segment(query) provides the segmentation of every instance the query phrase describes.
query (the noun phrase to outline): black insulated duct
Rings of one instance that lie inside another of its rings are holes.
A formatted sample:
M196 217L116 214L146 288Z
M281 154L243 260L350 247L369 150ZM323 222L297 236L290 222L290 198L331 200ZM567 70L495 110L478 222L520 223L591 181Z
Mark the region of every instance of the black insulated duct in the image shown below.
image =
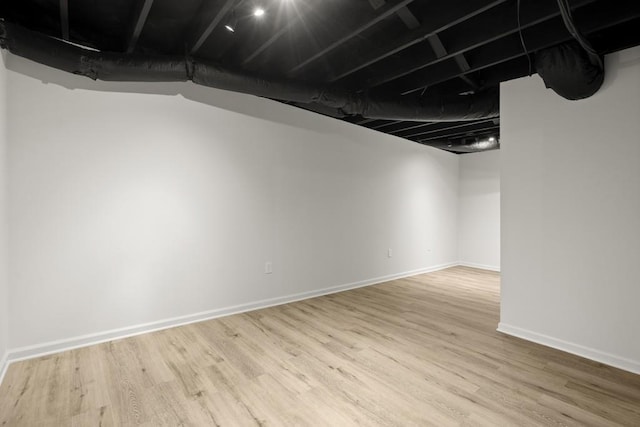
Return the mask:
M536 65L537 71L544 81L547 88L551 88L559 95L570 100L578 100L590 97L598 91L604 82L604 69L597 64L592 62L586 51L574 40L566 43L536 52Z
M536 66L538 74L542 77L547 88L551 88L559 95L570 100L578 100L590 97L598 91L603 84L605 71L603 59L595 50L591 44L575 25L570 6L567 0L557 0L561 15L566 28L574 40L541 51L536 54Z
M474 153L500 149L500 144L497 138L490 138L488 139L481 139L467 140L467 139L455 141L433 141L422 144L426 145L460 154L467 153Z
M392 96L371 96L323 87L297 81L271 79L227 69L219 64L194 58L103 52L86 49L7 22L0 22L0 46L14 54L54 68L96 80L115 81L176 82L192 81L196 84L290 102L309 107L317 106L337 117L356 115L374 119L425 121L457 121L499 117L499 95L497 90L479 92L472 95L446 97Z

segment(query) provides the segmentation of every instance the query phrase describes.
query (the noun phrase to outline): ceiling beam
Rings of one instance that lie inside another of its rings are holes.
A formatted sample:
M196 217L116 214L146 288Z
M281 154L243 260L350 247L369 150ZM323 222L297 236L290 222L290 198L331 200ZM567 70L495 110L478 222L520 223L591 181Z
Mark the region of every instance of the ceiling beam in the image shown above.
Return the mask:
M420 138L415 141L422 143L429 141L460 137L465 136L471 137L480 135L486 133L491 133L496 131L500 129L500 126L490 126L474 130L468 131L470 130L455 133L429 137L427 138Z
M408 125L398 129L388 130L387 132L398 136L403 137L403 133L408 131L417 129L430 128L436 126L441 123L437 122L422 122L420 123L408 122Z
M496 126L491 118L487 120L483 120L466 122L460 124L456 124L447 126L442 126L441 128L413 134L407 135L403 135L404 138L412 138L421 137L425 136L430 135L438 137L444 137L447 135L453 134L452 130L456 130L467 128L471 129L465 129L464 133L465 132L475 131L484 129L493 128Z
M286 26L282 27L261 45L251 53L243 60L242 64L247 65L265 51L293 28L301 22L301 15L290 21ZM406 6L397 10L396 13L409 29L414 29L420 26L420 23L413 13ZM369 0L372 7L376 10L385 5L385 0Z
M70 40L69 17L68 0L60 0L59 6L60 14L61 35L63 40L68 41Z
M476 22L470 23L458 40L453 40L450 44L448 53L440 56L436 54L430 56L427 54L417 59L412 58L398 61L392 66L388 67L392 72L378 76L367 82L363 89L375 87L400 78L443 61L454 58L469 51L512 35L518 33L518 26L514 19L507 19L510 15L515 16L516 10L514 4L506 4L501 18L496 20L491 25L483 19ZM522 20L522 29L527 29L561 16L555 0L542 4L523 13ZM583 7L595 2L597 0L577 0L572 3L573 8Z
M367 124L358 124L360 125L368 128L374 130L378 127L383 126L386 124L388 124L388 120L382 119L375 119L374 121L366 123Z
M442 58L448 55L448 53L438 34L432 34L426 39L431 47L437 58ZM457 64L461 71L466 72L470 69L470 65L462 53L454 56ZM465 75L459 77L475 90L479 89L480 85L476 83L473 79Z
M431 34L427 39L428 42L436 56L436 57L440 58L446 56L448 52L444 46L440 38L437 34Z
M288 23L288 24L282 27L274 34L261 45L245 58L242 64L245 65L251 62L274 43L278 40L292 28L299 23L299 18L296 18Z
M414 29L420 26L420 22L410 10L406 7L401 8L396 11L396 15L401 19L407 28ZM383 6L386 2L386 0L369 0L369 2L372 6L376 10Z
M454 58L458 66L463 73L467 73L471 68L471 67L467 60L463 53L455 56ZM464 74L460 76L461 81L462 80L470 86L475 91L480 90L481 86L476 80L467 74Z
M469 51L512 35L518 33L518 26L514 19L507 19L504 15L502 19L497 19L494 25L489 25L483 20L469 26L464 33L464 37L452 42L448 54L440 56L436 55L422 57L416 61L412 58L407 62L388 67L394 71L381 76L367 82L365 88L375 87L408 75L422 69L452 58L458 60L458 56ZM547 22L560 16L560 12L555 1L540 4L522 15L522 30ZM574 8L582 7L595 2L595 0L578 0L573 3ZM505 6L505 15L515 15L515 6L510 4Z
M412 30L418 28L420 24L419 20L415 16L409 9L407 6L403 8L399 9L396 13L398 16L408 28Z
M438 84L457 77L497 65L525 55L518 35L513 35L512 37L501 39L491 44L474 51L474 59L471 68L465 72L460 72L456 64L452 69L450 62L444 62L439 65L438 69L431 67L428 72L418 76L406 78L394 85L394 89L405 95L421 90L423 87ZM577 12L575 15L580 23L580 29L584 34L588 34L607 29L640 17L640 4L635 0L626 0L624 7L615 8L603 4L599 13L591 13L580 16ZM536 27L534 31L525 31L524 35L527 42L527 54L573 39L566 30L563 21L559 20L549 21Z
M410 126L404 129L396 131L391 133L403 138L418 135L425 134L429 132L436 132L443 129L448 128L452 128L458 126L465 126L470 123L474 123L478 121L459 121L457 122L431 122L423 123L419 125ZM415 131L427 129L427 132L417 132Z
M378 119L361 118L353 122L354 124L361 125L367 124L377 120Z
M465 74L459 76L461 80L462 80L475 91L480 90L482 86L476 80L469 76Z
M296 16L290 19L287 24L279 28L277 32L275 33L251 53L243 60L242 64L246 65L250 63L287 33L292 30L292 28L302 23L305 16L313 11L313 8L303 1L299 6L296 6Z
M154 0L145 0L139 5L141 6L134 24L133 29L128 41L127 46L126 53L133 53L148 17L150 11Z
M199 34L194 37L195 42L194 43L189 50L191 54L196 53L202 46L224 18L231 10L234 6L238 0L226 0L222 6L207 24L205 29ZM202 16L202 11L198 14Z
M404 122L400 120L395 120L397 121L390 121L390 122L377 125L373 126L369 126L369 128L375 130L379 130L386 127L398 124Z
M465 56L462 53L455 56L454 59L461 71L465 72L470 71L471 67L467 60Z
M370 15L352 31L349 32L319 51L313 54L306 59L302 61L288 71L288 76L293 76L297 74L304 68L318 59L326 55L349 40L358 35L392 15L396 13L400 9L410 4L413 0L393 0L377 10Z
M509 0L458 0L452 2L452 7L441 13L435 14L432 21L425 22L419 27L408 32L403 36L386 44L365 57L365 59L357 62L349 64L335 74L335 76L329 81L334 82L344 78L362 69L391 56L425 40L431 35L438 33L478 15Z
M470 144L466 143L464 139L457 139L459 140L443 141L430 141L423 144L436 148L442 149L453 153L460 154L482 152L499 149L500 145L498 140L489 143L477 144L475 141Z

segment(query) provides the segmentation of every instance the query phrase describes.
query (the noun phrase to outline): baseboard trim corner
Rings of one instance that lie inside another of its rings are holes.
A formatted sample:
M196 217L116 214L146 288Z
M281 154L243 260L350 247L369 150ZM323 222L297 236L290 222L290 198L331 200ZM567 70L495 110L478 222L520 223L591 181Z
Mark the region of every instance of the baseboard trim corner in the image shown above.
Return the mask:
M576 355L591 360L636 374L640 374L640 361L636 361L577 344L566 341L500 322L496 331L512 336Z
M498 272L500 272L500 266L494 266L482 264L473 263L469 262L461 261L457 263L460 266L468 267L486 270Z
M444 264L398 273L321 289L237 305L148 323L60 340L24 347L9 350L5 357L6 365L13 362L31 359L66 351L162 330L217 318L280 305L340 292L383 283L390 281L441 270L458 265L456 262Z
M9 366L8 354L6 351L0 358L0 385L1 385Z

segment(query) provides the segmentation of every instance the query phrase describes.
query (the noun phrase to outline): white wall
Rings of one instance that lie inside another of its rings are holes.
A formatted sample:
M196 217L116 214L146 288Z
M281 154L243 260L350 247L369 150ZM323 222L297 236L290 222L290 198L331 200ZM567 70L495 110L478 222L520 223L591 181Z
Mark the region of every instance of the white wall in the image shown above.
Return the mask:
M7 221L6 178L7 174L6 163L7 141L7 114L6 110L7 74L4 64L5 58L4 52L0 61L0 380L1 382L6 353L8 349L8 269L7 259Z
M250 308L255 301L320 290L457 262L457 232L458 158L454 155L267 100L185 84L119 84L97 83L9 56L9 131L10 319L10 346L14 349L239 305ZM273 261L273 275L263 274L265 261ZM393 248L393 258L387 258L387 248Z
M501 89L502 183L502 283L501 330L640 373L640 133L640 47L607 56L607 77L603 89L587 101L570 102L545 89L540 77L524 78L503 84Z
M460 157L458 224L458 235L459 259L461 264L469 266L500 271L500 150L486 152L465 154Z

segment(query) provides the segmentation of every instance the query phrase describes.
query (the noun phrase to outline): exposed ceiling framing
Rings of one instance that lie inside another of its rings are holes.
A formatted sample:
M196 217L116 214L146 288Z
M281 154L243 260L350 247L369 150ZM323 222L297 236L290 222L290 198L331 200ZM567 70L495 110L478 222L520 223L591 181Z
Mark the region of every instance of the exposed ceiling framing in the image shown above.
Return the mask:
M60 16L61 36L63 40L68 41L70 40L69 25L69 15L68 0L60 0Z
M135 49L138 40L146 22L154 0L143 0L140 4L140 10L137 14L137 18L135 22L131 36L127 45L127 53L132 53Z
M322 0L149 0L96 2L88 0L4 0L0 6L0 18L56 38L103 51L134 54L181 55L217 61L231 68L256 73L267 78L289 79L374 95L433 96L467 94L498 86L501 82L535 73L535 64L528 63L537 51L570 40L556 0L520 0L519 27L517 0ZM636 0L569 0L576 25L589 39L601 55L640 44L640 2ZM439 123L378 120L350 115L343 120L357 125L456 152L474 151L478 141L490 138L499 139L499 119ZM266 13L261 18L253 17L253 7L262 6ZM237 30L231 33L224 28L233 20ZM520 39L520 32L525 42L526 52Z
M357 36L363 33L378 23L388 18L412 2L414 0L394 0L372 13L367 15L359 25L354 29L349 31L338 39L302 61L289 70L288 75L292 76L299 74L302 69Z

